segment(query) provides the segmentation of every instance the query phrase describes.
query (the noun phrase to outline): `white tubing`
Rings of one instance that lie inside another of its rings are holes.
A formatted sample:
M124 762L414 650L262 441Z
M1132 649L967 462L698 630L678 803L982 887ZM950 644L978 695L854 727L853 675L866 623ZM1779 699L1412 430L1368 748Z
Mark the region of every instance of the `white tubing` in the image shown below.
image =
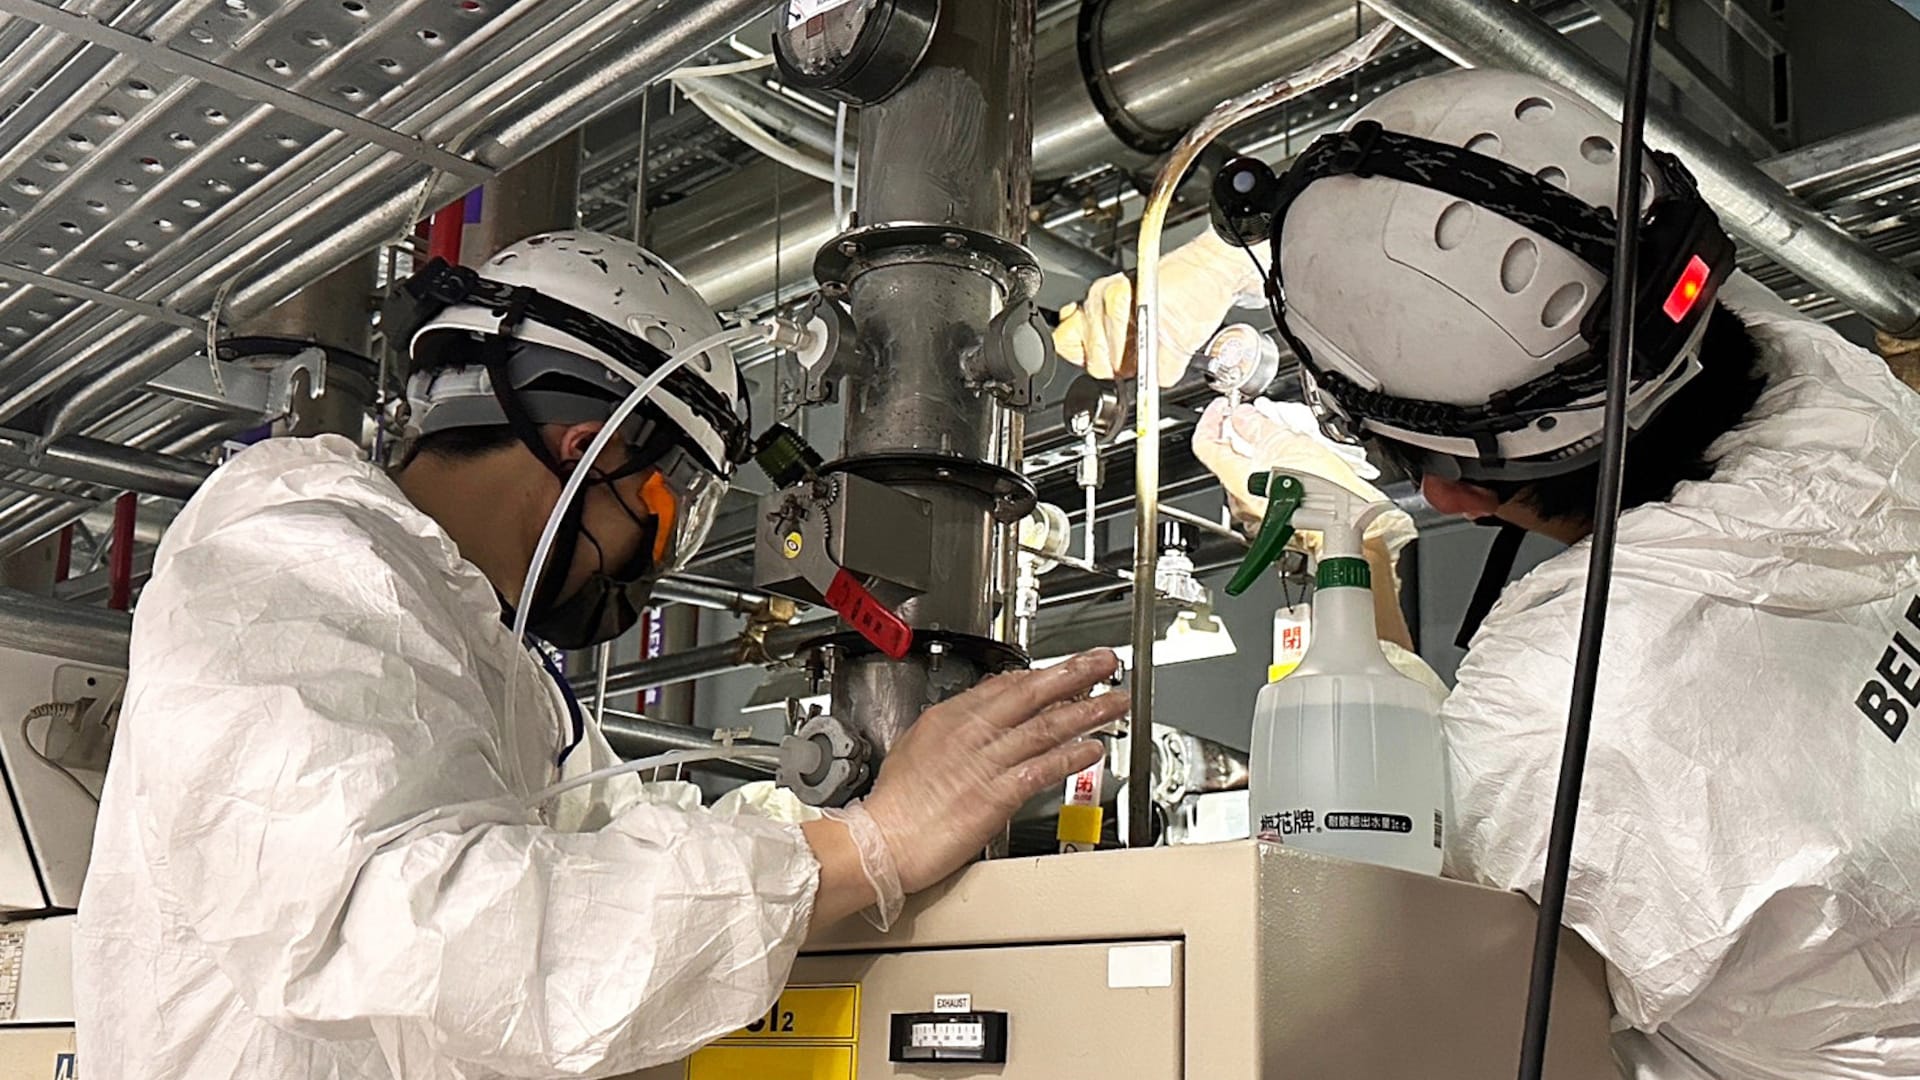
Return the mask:
M686 99L704 112L717 124L756 151L808 176L835 184L837 192L839 186L832 164L781 141L751 118L728 104L714 99L692 88L682 88Z
M643 381L613 412L588 448L580 464L572 471L547 521L533 555L515 611L513 634L516 641L525 641L530 610L536 590L564 516L592 471L592 466L623 423L666 379L692 359L715 347L753 340L765 336L765 330L750 326L721 331L679 351Z
M710 749L672 751L603 768L550 785L526 801L527 808L536 808L567 791L625 774L713 760L738 761L762 761L777 760L777 752L770 747L752 746L737 746L717 744Z
M832 171L834 228L838 231L845 229L843 178L844 174L845 146L848 111L847 104L843 101L837 104Z
M735 62L711 65L682 67L668 74L669 79L675 81L720 77L765 69L774 65L775 59L771 53L762 56Z

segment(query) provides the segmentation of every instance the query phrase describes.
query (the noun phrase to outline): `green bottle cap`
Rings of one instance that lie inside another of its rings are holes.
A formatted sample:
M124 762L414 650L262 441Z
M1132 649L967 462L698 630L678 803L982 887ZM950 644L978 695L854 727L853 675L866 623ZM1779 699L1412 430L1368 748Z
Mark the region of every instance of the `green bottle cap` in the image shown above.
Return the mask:
M1372 583L1369 564L1363 559L1351 557L1334 557L1323 559L1319 566L1316 577L1316 589L1323 589L1350 587L1368 589Z
M1254 496L1269 498L1268 507L1260 528L1249 550L1226 589L1228 595L1239 596L1254 584L1281 556L1294 533L1290 520L1305 498L1304 486L1297 478L1283 474L1262 472L1249 477L1248 489Z

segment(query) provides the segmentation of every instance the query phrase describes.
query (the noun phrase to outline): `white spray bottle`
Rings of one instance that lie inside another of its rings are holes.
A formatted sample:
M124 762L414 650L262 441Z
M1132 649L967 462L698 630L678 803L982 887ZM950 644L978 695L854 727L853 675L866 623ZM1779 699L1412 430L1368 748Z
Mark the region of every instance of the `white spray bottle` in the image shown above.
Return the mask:
M1436 700L1429 688L1397 672L1380 649L1374 617L1370 569L1361 548L1367 524L1393 504L1369 503L1338 485L1315 476L1276 470L1251 476L1248 489L1270 501L1259 534L1227 591L1233 596L1245 591L1279 558L1296 528L1321 532L1323 539L1312 610L1312 635L1305 658L1289 676L1263 687L1256 704L1252 736L1250 809L1254 835L1304 849L1433 875L1440 871L1445 828L1446 778Z

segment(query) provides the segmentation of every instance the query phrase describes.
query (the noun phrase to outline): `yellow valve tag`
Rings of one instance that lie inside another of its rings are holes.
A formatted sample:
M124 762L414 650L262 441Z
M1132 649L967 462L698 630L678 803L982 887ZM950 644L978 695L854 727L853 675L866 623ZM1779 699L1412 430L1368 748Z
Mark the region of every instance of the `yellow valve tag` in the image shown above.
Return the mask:
M853 1080L856 1074L859 1008L859 985L788 986L765 1016L689 1057L685 1080Z

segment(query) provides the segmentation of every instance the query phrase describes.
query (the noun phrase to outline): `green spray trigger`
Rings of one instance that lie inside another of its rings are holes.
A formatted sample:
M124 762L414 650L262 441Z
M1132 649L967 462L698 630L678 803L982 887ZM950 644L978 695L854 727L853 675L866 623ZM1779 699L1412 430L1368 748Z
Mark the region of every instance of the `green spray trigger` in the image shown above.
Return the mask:
M1248 488L1252 495L1268 498L1268 507L1261 525L1249 551L1226 588L1228 595L1239 596L1254 584L1281 556L1295 532L1292 522L1293 515L1302 505L1306 492L1301 480L1285 474L1262 472L1249 477Z

